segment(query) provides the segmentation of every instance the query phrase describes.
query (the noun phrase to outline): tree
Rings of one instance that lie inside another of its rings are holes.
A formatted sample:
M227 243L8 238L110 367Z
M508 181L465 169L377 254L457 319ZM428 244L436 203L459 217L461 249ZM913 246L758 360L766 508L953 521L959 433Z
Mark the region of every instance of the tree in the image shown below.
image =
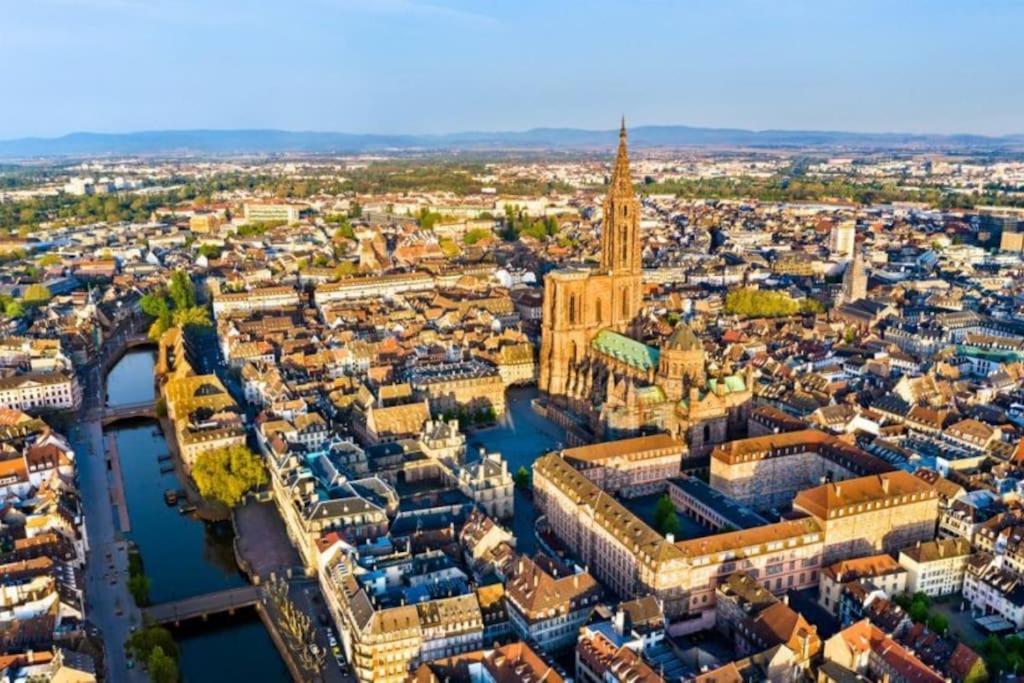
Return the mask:
M530 487L530 481L531 477L530 472L525 466L520 466L514 476L515 486L521 490L528 490Z
M725 310L728 314L749 317L776 317L792 315L800 311L800 304L783 292L767 290L761 290L747 287L733 290L726 295Z
M179 679L179 673L177 664L173 658L165 654L161 646L155 646L147 660L147 667L150 678L154 683L176 683Z
M463 240L466 245L473 245L482 240L491 236L491 232L489 230L482 228L475 228L465 233Z
M140 661L147 661L154 650L159 647L163 653L173 659L177 659L179 655L177 646L169 630L162 626L154 624L148 624L130 635L125 645L129 653Z
M198 456L192 470L192 475L203 497L220 502L229 508L237 506L247 492L266 483L266 474L261 460L246 447L242 445L235 445L204 452Z
M948 620L943 614L932 614L927 621L928 628L936 633L944 635L948 631L949 625Z
M677 513L675 509L673 509L664 517L659 526L661 533L666 536L671 535L674 537L680 532L681 524Z
M12 319L22 317L25 313L25 308L22 303L11 299L4 307L4 313L7 317Z
M168 292L174 307L177 310L182 310L196 306L196 299L194 286L189 275L183 270L175 270L171 277Z
M44 304L51 298L51 294L49 290L45 285L39 284L30 284L24 291L22 299L23 304L27 306L39 306Z
M47 267L60 264L62 262L61 257L56 254L50 253L45 254L38 259L38 264L43 267Z
M657 501L654 512L654 518L655 526L660 529L663 525L665 521L671 514L675 512L675 507L670 498L667 494L663 494Z

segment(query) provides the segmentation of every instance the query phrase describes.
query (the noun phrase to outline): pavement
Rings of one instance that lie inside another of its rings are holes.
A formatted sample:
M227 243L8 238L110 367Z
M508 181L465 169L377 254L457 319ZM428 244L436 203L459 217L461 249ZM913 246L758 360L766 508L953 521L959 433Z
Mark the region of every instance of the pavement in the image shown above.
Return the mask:
M85 579L86 617L100 630L104 644L107 680L117 683L142 683L148 679L138 666L130 670L123 645L129 636L133 627L141 624L141 616L127 587L128 571L127 543L118 531L112 501L113 492L111 475L107 470L103 436L101 424L96 420L83 419L74 425L68 435L75 447L78 467L80 491L84 502L86 531L89 542ZM90 391L99 392L96 382L88 382Z

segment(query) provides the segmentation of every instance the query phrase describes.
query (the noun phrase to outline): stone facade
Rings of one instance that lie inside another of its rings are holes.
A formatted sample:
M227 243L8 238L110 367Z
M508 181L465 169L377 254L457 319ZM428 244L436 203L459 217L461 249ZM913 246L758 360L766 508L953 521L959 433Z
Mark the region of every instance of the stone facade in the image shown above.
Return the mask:
M838 483L831 483L799 492L792 503L795 510L807 513L823 527L827 541L824 553L826 563L881 551L893 552L919 541L929 541L934 538L938 514L938 500L936 492L926 483L903 470L884 474L867 476Z
M631 182L625 130L623 126L612 178L604 204L600 267L596 269L556 269L545 277L539 387L551 403L552 418L569 429L570 442L577 443L639 435L642 431L661 430L687 439L692 455L704 458L714 444L725 442L731 429L744 423L750 398L750 377L735 376L706 380L704 351L703 345L686 323L681 323L659 349L635 339L636 322L643 306L642 264L639 219L641 210Z
M710 483L713 487L741 504L762 510L788 505L799 491L818 485L823 481L839 481L869 474L888 472L894 469L883 461L835 437L820 431L808 429L768 435L734 441L712 451Z

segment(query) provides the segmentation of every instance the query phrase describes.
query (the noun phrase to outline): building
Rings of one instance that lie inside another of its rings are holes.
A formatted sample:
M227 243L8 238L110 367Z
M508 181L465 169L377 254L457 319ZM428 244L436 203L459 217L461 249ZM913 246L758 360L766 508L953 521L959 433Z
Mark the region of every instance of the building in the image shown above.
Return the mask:
M848 264L844 273L840 292L835 305L848 304L867 298L867 274L861 253L857 251L853 256L853 260Z
M831 229L829 247L830 252L833 258L840 260L849 260L853 259L856 246L856 223L851 220L835 223Z
M598 271L576 270L556 270L545 277L542 334L540 390L555 396L568 394L572 367L583 360L586 349L601 330L613 330L620 334L627 331L642 306L640 219L640 204L634 193L629 166L625 125L623 121L612 179L604 203L604 219L601 232L601 263Z
M353 575L353 563L347 554L352 549L336 536L327 536L321 543L318 578L326 606L338 629L347 661L351 664L356 679L362 683L406 683L412 669L425 662L478 650L482 647L484 625L477 594L473 593L428 600L414 604L385 607L377 607Z
M979 552L970 557L966 565L963 587L963 597L969 604L973 613L983 616L998 616L1010 624L1013 630L1024 629L1024 579L1003 567L1000 559L987 552Z
M912 593L921 592L933 597L959 592L963 588L965 571L971 552L970 542L963 538L951 538L940 540L921 542L905 548L899 552L899 563L907 570L907 590Z
M686 451L685 443L666 434L657 434L594 444L563 450L561 456L600 488L610 493L626 497L642 496L664 490L668 479L679 475L682 461Z
M206 375L182 375L169 378L162 390L167 409L167 415L173 426L178 449L183 462L190 468L201 453L226 447L246 445L245 417L216 374Z
M274 286L239 292L224 292L216 291L213 296L213 311L215 318L239 314L247 314L255 311L272 310L297 307L300 303L299 293L291 287L285 286Z
M745 410L751 396L749 376L731 375L707 379L703 344L683 321L657 349L633 337L643 295L640 206L632 185L624 124L611 180L604 202L601 232L601 261L597 269L565 268L546 274L542 314L539 388L545 396L550 416L569 430L574 444L633 436L652 431L666 431L680 438L686 438L693 456L705 456L713 444L726 441L728 429L746 422Z
M552 562L547 568L526 557L520 557L516 564L513 576L506 586L506 596L511 624L518 637L535 644L545 652L564 650L576 642L580 628L586 621L597 604L600 596L600 588L592 576L586 572L561 574Z
M934 489L923 481L904 471L896 471L826 484L799 492L793 500L793 509L808 514L820 524L825 536L824 562L828 563L882 551L893 552L919 541L928 541L934 538L938 514L938 497Z
M288 224L298 222L304 212L308 210L308 206L303 204L267 201L269 202L247 202L243 204L243 217L248 222L282 222Z
M661 600L668 616L681 615L687 606L685 591L688 568L684 554L669 541L653 530L610 495L595 485L564 459L553 453L540 458L534 463L532 489L537 507L545 516L548 527L601 582L617 595L626 597L648 592Z
M77 409L81 403L82 398L80 389L75 374L60 371L42 373L32 372L0 378L0 408L9 408L31 413L33 412Z
M424 364L415 366L410 372L408 379L414 390L429 403L433 415L458 414L469 416L485 415L494 418L501 417L505 412L505 384L496 368L487 362L475 360L449 363Z
M864 619L844 629L827 640L824 647L824 659L847 670L876 681L889 681L893 683L944 683L945 679L929 667L903 646L868 620Z
M888 554L880 554L839 561L822 568L819 589L819 604L834 615L839 615L842 594L845 585L855 582L865 582L882 591L888 596L894 596L906 592L908 584L908 571Z
M214 235L218 233L224 221L223 216L217 212L206 212L204 213L197 213L190 217L189 222L189 228L192 233Z
M839 481L856 477L893 471L891 465L832 435L814 429L806 429L737 440L717 447L712 451L710 482L712 487L741 504L761 511L788 505L799 491L818 485L823 481Z

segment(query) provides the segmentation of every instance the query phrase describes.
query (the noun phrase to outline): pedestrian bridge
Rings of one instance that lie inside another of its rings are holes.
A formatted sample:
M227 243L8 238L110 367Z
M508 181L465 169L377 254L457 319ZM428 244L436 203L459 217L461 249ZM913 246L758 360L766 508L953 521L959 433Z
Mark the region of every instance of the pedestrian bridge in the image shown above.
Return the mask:
M259 600L259 589L251 585L220 591L151 606L143 609L143 616L159 624L176 624L194 619L205 619L210 616L222 613L232 613L238 609L256 606Z
M107 427L114 423L122 420L146 418L155 419L157 418L155 401L141 402L121 405L113 407L104 407L102 414L102 426Z

